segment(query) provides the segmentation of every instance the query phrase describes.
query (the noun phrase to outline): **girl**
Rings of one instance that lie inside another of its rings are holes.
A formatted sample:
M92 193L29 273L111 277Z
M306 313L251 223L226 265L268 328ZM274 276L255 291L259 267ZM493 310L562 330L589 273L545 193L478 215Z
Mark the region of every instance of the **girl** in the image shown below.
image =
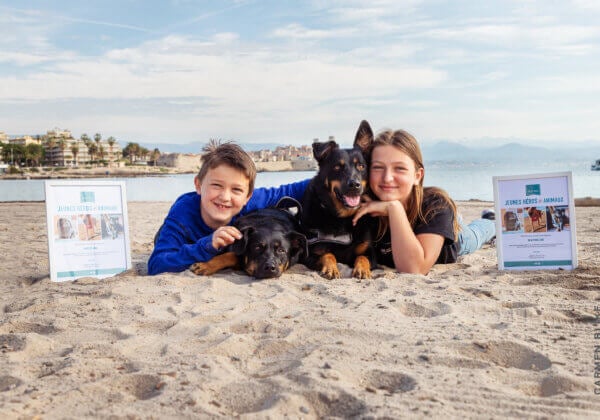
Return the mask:
M369 181L373 200L363 204L353 219L354 223L365 214L381 217L382 222L380 238L376 242L378 263L395 267L398 272L427 274L435 263L454 263L458 256L474 252L495 236L494 210L484 210L482 218L465 225L458 219L456 205L444 190L434 187L422 187L425 173L422 156L417 140L405 130L387 131L379 134L371 143Z

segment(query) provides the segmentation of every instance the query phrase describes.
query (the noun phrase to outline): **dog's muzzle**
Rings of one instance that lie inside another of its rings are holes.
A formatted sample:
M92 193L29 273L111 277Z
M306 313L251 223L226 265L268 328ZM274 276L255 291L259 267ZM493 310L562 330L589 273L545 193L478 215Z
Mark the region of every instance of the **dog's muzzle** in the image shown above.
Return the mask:
M360 181L355 179L350 179L347 184L347 189L344 193L340 194L340 201L347 207L352 208L357 208L360 204L360 199L363 192L362 185Z
M274 278L281 276L282 270L280 266L273 260L269 260L256 269L253 276L257 279L261 279Z

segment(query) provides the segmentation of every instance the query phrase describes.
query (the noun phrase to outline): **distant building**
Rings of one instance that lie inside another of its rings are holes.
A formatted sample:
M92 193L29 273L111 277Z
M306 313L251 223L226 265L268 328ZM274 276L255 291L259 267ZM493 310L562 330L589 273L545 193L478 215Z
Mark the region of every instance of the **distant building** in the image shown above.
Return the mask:
M182 171L193 172L198 171L201 165L201 155L197 154L168 153L167 153L162 153L156 162L157 166L172 167Z
M274 150L269 150L265 149L258 151L254 151L248 152L249 154L255 162L269 162L292 161L300 159L312 159L313 156L312 147L304 145L299 147L290 145L286 146L279 146Z
M101 140L98 144L91 139L89 148L81 139L74 138L69 130L63 130L55 129L48 131L46 135L42 136L42 144L45 150L45 161L47 165L54 166L77 166L81 164L85 164L93 160L107 160L109 163L120 159L123 151L117 141L111 147L105 139ZM93 148L98 149L93 152ZM93 157L90 152L94 153Z
M1 131L0 132L0 143L8 143L8 141L9 139L7 134Z
M26 146L30 144L41 144L41 140L39 136L35 138L31 136L27 135L25 135L25 136L13 138L7 141L11 144L17 145Z

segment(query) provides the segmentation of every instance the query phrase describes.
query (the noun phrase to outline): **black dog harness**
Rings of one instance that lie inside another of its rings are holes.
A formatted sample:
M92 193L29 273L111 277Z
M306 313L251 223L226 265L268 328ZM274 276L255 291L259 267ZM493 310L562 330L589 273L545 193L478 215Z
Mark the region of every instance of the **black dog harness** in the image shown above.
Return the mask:
M345 233L340 235L336 235L328 233L315 229L309 230L310 237L307 237L307 243L310 245L323 242L330 243L334 243L344 245L350 245L352 242L352 235L349 233Z
M346 233L339 235L330 234L317 229L308 229L307 241L308 245L311 245L319 243L332 243L344 245L350 245L352 242L352 233ZM275 206L277 208L283 209L291 213L301 224L302 216L302 208L301 203L291 197L286 196L280 199Z

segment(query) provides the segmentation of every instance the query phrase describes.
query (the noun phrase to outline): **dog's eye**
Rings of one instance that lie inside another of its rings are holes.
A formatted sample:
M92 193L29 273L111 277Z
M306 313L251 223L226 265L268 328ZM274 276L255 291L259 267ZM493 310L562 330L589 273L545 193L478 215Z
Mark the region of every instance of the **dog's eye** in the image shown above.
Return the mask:
M359 163L358 163L356 167L357 167L357 169L361 171L365 169L365 164Z
M335 171L340 171L341 169L341 165L337 164L339 165L335 165L334 168Z
M285 248L281 247L277 249L277 252L281 254L286 253L286 252Z

